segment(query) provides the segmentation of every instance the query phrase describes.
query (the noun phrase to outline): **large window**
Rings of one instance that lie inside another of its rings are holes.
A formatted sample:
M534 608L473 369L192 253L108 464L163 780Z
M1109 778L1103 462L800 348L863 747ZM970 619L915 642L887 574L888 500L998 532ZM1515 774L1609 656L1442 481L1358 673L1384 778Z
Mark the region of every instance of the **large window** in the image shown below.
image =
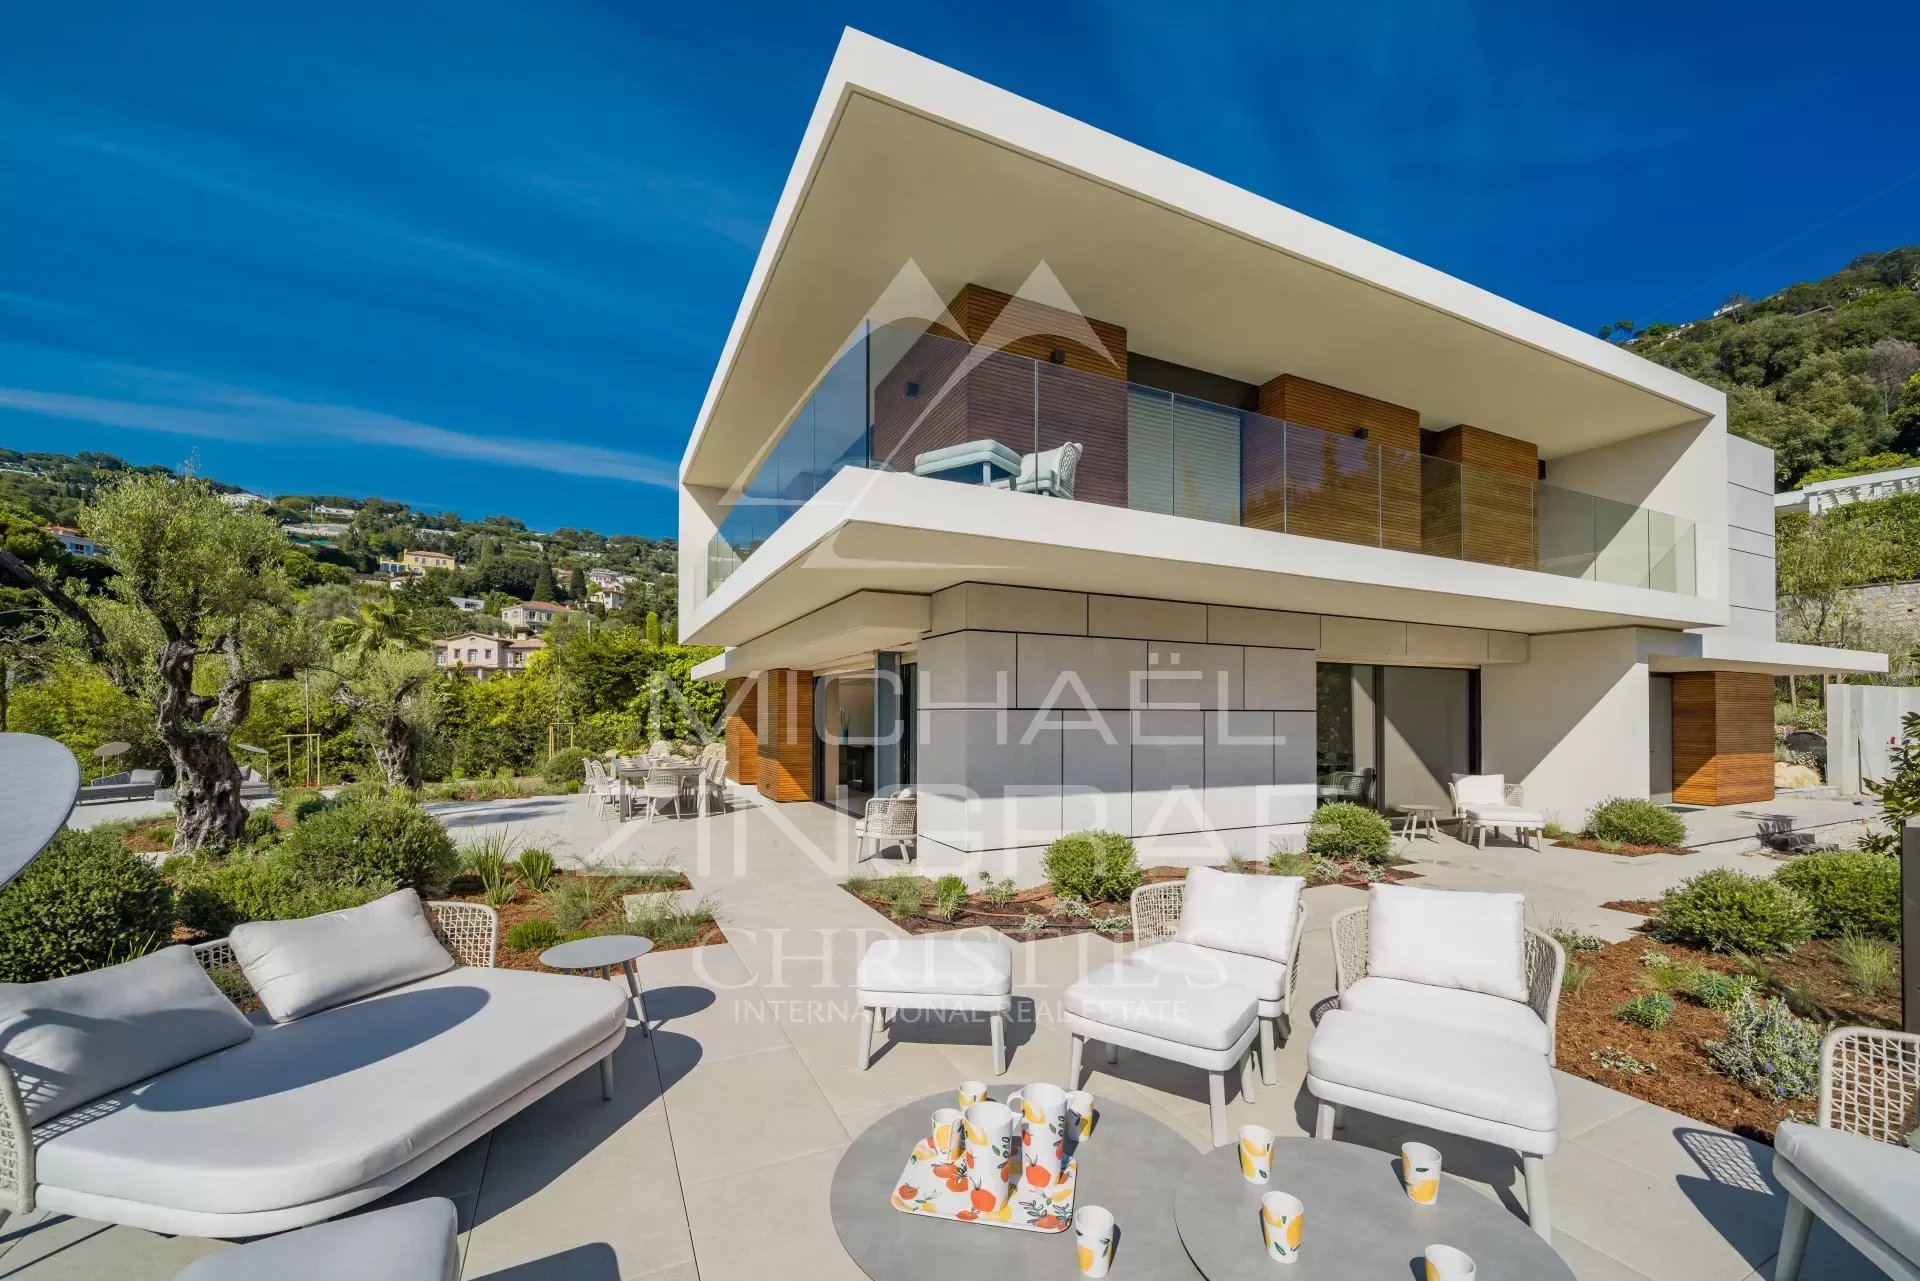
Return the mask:
M1448 790L1453 775L1476 772L1478 755L1477 674L1476 670L1323 663L1317 671L1317 781L1319 802L1348 801L1391 812L1405 805L1433 805L1449 813Z

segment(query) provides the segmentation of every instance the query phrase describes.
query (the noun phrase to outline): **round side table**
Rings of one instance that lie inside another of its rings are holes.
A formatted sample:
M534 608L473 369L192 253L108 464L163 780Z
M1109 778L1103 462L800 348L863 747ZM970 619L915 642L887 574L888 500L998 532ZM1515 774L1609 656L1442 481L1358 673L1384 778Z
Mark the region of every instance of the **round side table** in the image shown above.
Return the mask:
M1417 803L1397 804L1402 824L1402 833L1408 840L1417 839L1423 830L1428 834L1429 839L1438 840L1440 833L1437 816L1445 807L1437 804Z
M639 1018L643 1036L650 1036L649 1024L634 962L654 949L652 940L635 935L613 934L580 939L558 945L543 952L540 957L541 962L553 969L580 973L597 972L599 977L607 978L613 968L618 967L624 974Z
M1194 1157L1179 1178L1174 1208L1180 1236L1190 1257L1208 1281L1269 1281L1286 1272L1288 1281L1348 1281L1353 1278L1407 1278L1430 1244L1450 1244L1476 1260L1478 1276L1536 1281L1576 1281L1570 1267L1519 1217L1451 1176L1443 1175L1439 1197L1433 1205L1417 1205L1406 1196L1397 1173L1397 1155L1327 1139L1277 1139L1267 1185L1248 1184L1240 1172L1237 1142ZM1288 1191L1305 1203L1303 1242L1296 1265L1277 1269L1263 1249L1259 1216L1262 1193Z

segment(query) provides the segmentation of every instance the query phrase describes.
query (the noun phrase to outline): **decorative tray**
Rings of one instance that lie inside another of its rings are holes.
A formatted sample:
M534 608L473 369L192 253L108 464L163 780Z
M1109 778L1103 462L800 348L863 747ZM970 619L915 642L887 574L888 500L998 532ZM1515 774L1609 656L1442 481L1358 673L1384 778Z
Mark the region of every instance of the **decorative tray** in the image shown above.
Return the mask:
M1018 1157L1010 1163L1016 1166L1013 1190L1006 1204L994 1210L992 1192L979 1190L970 1175L969 1154L963 1152L956 1162L947 1164L924 1137L916 1144L891 1196L892 1206L903 1212L1042 1233L1058 1233L1072 1225L1078 1157L1068 1157L1059 1179L1048 1186L1032 1186ZM975 1200L985 1202L984 1210Z

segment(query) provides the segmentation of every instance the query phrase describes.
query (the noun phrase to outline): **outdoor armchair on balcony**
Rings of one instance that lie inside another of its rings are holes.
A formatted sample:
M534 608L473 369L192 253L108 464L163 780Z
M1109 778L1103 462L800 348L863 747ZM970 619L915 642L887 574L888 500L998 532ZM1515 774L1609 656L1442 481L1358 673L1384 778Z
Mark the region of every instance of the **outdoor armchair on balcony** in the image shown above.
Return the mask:
M1550 936L1525 926L1522 896L1375 885L1366 906L1341 911L1332 921L1338 1007L1325 1014L1308 1049L1307 1089L1318 1101L1316 1137L1330 1140L1347 1107L1512 1148L1522 1155L1529 1220L1537 1235L1552 1240L1544 1159L1559 1146L1559 1104L1552 1068L1564 951Z
M1050 450L1022 455L1018 475L989 482L992 488L1011 488L1018 492L1069 499L1074 498L1074 485L1078 465L1085 448L1078 442L1070 442Z
M1465 775L1455 774L1449 787L1449 794L1461 825L1460 836L1463 841L1474 841L1483 849L1488 831L1512 830L1517 840L1532 832L1537 849L1544 840L1545 815L1525 807L1521 784L1508 784L1501 774Z
M890 844L903 846L917 852L917 798L909 787L886 797L873 797L866 804L862 818L856 821L855 833L859 851L856 861L864 861L870 856L868 850L870 843L875 853Z
M1850 1026L1828 1033L1821 1046L1817 1125L1786 1121L1776 1131L1773 1171L1789 1197L1774 1272L1775 1281L1797 1281L1814 1217L1818 1217L1887 1275L1905 1281L1920 1281L1920 1162L1920 1046L1920 1035Z

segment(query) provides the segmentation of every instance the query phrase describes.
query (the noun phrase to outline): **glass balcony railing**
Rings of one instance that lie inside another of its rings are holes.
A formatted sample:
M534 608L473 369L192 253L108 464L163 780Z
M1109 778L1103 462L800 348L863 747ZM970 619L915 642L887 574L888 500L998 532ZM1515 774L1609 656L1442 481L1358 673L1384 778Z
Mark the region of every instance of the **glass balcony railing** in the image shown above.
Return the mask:
M841 469L851 466L890 470L1062 500L1093 503L1685 594L1696 592L1694 524L1683 518L1356 437L1317 429L1056 364L896 327L866 334L841 356L726 510L708 554L707 588L710 592Z

